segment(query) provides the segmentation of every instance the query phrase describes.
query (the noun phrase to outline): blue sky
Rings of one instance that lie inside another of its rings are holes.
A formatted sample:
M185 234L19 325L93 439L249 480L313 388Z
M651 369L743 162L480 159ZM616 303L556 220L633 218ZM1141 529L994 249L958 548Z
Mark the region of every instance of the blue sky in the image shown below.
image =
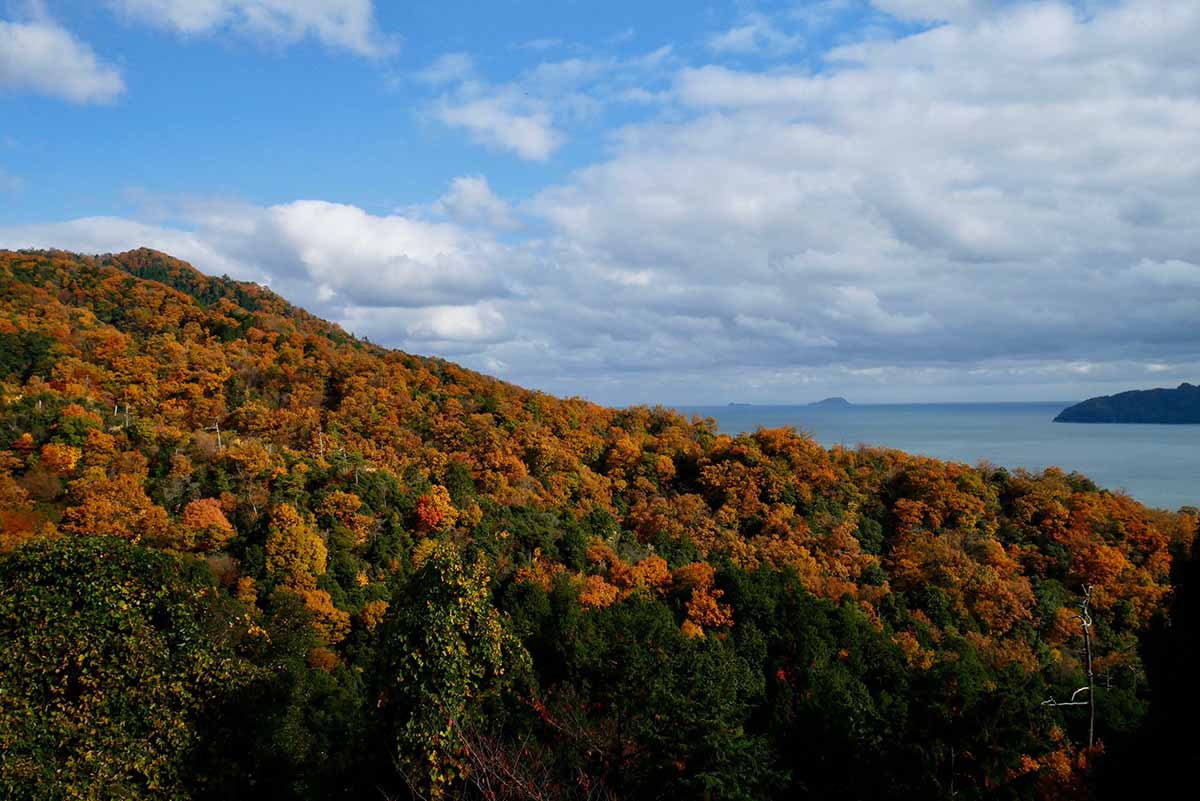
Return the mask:
M544 159L505 158L429 120L428 105L441 93L418 75L447 53L468 56L488 82L507 83L544 64L638 59L667 47L671 62L705 61L712 53L707 40L771 9L786 13L787 4L765 4L752 12L733 4L699 5L687 2L542 2L328 3L329 7L371 8L372 36L381 52L365 55L312 34L296 37L241 31L235 22L193 32L170 30L171 23L121 11L121 3L67 1L36 4L10 2L11 20L53 20L119 71L124 89L110 99L80 104L11 87L2 96L6 173L23 181L26 191L0 212L0 224L24 224L59 218L136 212L140 192L227 196L265 205L310 196L350 203L379 214L439 196L453 177L485 173L495 191L518 200L567 177L571 171L603 156L608 131L656 113L643 103L614 103L571 121L571 138ZM855 4L829 12L836 16L787 56L820 67L818 55L826 44L853 37L859 24L896 24L867 6ZM779 65L781 54L738 51L723 60L759 68Z
M841 393L857 400L1070 399L1133 386L1167 385L1200 377L1200 250L1193 232L1200 216L1200 4L1183 0L1119 0L1073 3L984 0L829 0L795 3L387 3L368 0L0 0L0 247L60 247L89 253L156 246L210 271L268 284L292 300L381 343L444 357L522 384L613 403L790 402Z

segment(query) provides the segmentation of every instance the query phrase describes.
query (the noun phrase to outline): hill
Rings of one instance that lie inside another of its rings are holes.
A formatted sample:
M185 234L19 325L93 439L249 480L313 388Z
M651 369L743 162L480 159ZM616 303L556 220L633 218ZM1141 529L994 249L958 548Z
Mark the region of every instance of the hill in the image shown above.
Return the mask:
M836 396L823 399L808 405L815 407L834 408L846 408L853 405L844 397Z
M202 274L163 253L144 250L92 258L59 252L0 252L0 698L0 797L13 798L769 798L993 797L1078 797L1138 732L1152 694L1138 646L1167 609L1172 564L1192 549L1195 511L1158 512L1059 469L1037 474L952 464L879 449L825 449L789 428L725 437L711 423L656 408L611 409L522 389L445 362L376 347L294 307L265 288ZM1089 749L1087 707L1047 706L1085 686L1084 631L1094 652L1097 747Z
M1129 391L1109 396L1102 396L1089 399L1066 409L1054 418L1054 422L1084 423L1200 424L1200 386L1183 383L1175 389L1162 388Z

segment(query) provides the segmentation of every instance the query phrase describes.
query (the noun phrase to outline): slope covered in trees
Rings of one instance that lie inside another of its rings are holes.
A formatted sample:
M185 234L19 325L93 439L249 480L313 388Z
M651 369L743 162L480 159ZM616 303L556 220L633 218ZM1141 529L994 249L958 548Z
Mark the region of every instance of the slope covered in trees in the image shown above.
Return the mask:
M1095 397L1069 407L1058 414L1054 421L1072 423L1137 423L1160 424L1200 424L1200 387L1185 382L1175 389L1160 388L1147 390L1133 390L1112 395Z
M264 288L205 276L166 255L143 250L98 258L51 252L0 253L0 697L0 794L7 798L1060 798L1088 796L1096 770L1118 771L1153 697L1138 644L1164 624L1173 562L1191 551L1198 521L1194 510L1156 511L1058 469L1036 474L946 463L885 450L824 448L791 429L725 437L709 422L651 408L615 410L531 392L440 361L384 350L300 311ZM1080 604L1089 587L1096 740L1088 748L1089 706L1049 706L1088 684Z

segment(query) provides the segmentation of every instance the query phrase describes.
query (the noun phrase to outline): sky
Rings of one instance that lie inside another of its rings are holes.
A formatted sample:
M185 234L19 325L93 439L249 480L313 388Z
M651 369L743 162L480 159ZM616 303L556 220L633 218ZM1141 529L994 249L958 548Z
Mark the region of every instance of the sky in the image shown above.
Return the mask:
M208 272L266 284L289 300L377 343L447 359L524 386L611 404L802 403L837 394L859 402L1073 400L1110 392L1200 380L1200 4L1192 0L812 0L808 2L627 2L623 0L378 2L350 0L0 0L0 247L116 252L148 245Z

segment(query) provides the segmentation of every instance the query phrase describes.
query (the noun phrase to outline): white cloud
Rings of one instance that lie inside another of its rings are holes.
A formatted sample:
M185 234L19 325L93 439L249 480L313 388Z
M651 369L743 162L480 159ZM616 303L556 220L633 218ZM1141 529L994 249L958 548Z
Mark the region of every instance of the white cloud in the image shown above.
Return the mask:
M223 208L195 214L200 226L241 260L258 266L279 280L321 286L337 302L348 306L413 308L484 299L508 294L507 279L493 267L501 248L483 237L468 233L455 225L427 222L398 215L375 216L353 206L308 200L228 215Z
M569 126L597 119L605 106L616 103L641 102L652 96L642 84L663 84L675 59L673 47L667 45L631 58L604 57L567 59L539 62L508 82L492 83L477 78L473 59L465 53L445 53L416 75L419 80L443 90L441 95L426 107L426 114L449 127L464 130L475 142L493 149L508 151L528 161L546 161L568 141Z
M455 52L441 55L427 67L416 73L416 78L425 83L436 86L467 80L473 75L475 67L473 58L469 53Z
M777 28L772 19L764 14L755 12L748 14L742 23L723 32L710 37L707 42L708 48L715 52L740 54L751 53L763 53L771 55L782 55L801 49L804 45L804 36L787 34Z
M807 74L741 72L717 65L708 65L700 67L683 69L676 77L676 89L679 100L688 105L698 108L744 108L792 105L796 107L822 98L824 94L822 85Z
M487 95L475 96L473 91L466 96L444 97L435 105L434 116L447 126L465 130L477 143L493 148L510 151L525 160L545 161L566 142L566 135L555 126L550 110L544 102L528 96L513 87L506 87Z
M310 36L331 47L344 49L363 56L374 57L385 55L394 49L394 43L378 33L372 0L109 0L109 5L127 18L175 31L185 35L211 34L218 31L229 30L275 42L290 44Z
M510 230L519 226L511 207L507 202L493 193L485 176L464 176L453 179L449 191L434 204L433 210L463 224L481 224L493 228Z
M52 21L42 19L26 22L7 22L0 19L0 90L28 91L58 97L77 103L108 103L116 99L126 88L117 68L100 60L89 46Z
M359 309L354 311L347 320L354 328L379 329L388 337L395 337L398 329L406 342L416 343L426 348L433 347L445 352L465 345L476 345L494 342L504 335L505 320L492 303L483 302L475 305L434 306L417 309Z

